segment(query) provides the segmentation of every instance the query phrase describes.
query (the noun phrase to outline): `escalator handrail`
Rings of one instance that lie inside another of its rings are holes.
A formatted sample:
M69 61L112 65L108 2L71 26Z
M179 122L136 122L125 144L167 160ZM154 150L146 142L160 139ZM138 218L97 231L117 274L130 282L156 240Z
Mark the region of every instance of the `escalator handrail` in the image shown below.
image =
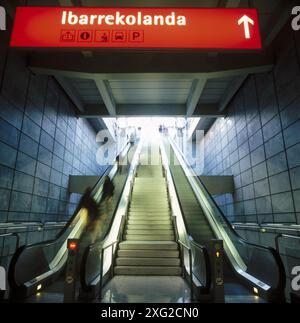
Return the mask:
M189 231L188 230L188 226L186 222L185 216L181 216L184 226L184 230L186 234L186 238L189 243L202 250L204 258L205 265L206 281L206 286L204 286L205 291L209 290L210 288L212 279L211 278L211 267L209 255L206 246L203 246L194 242ZM169 166L168 165L168 170L172 181L178 204L180 209L181 215L184 214L183 209L179 196L177 188L175 184L175 181L172 173ZM175 216L175 223L177 235L178 235L177 224L177 216ZM165 149L164 144L162 139L161 141L161 148L159 149ZM180 241L179 235L178 237L178 241ZM166 171L165 167L163 164L163 167ZM201 284L203 283L202 281Z
M111 218L110 224L106 230L104 236L103 234L100 241L100 239L91 244L88 245L85 249L80 267L80 278L81 286L84 290L88 290L89 286L89 285L86 284L85 273L86 268L86 264L90 251L95 248L106 249L109 245L114 244L115 244L115 242L111 243L107 246L106 245L104 246L106 239L107 239L112 227L116 213L118 210L126 185L127 182L131 173L135 174L136 168L135 166L135 169L131 169L131 167L129 167L127 176L123 187L119 197L112 217ZM122 226L123 222L121 221L118 233L118 243L121 234ZM135 153L140 154L139 147L137 147ZM139 144L140 148L141 146L141 141ZM96 279L94 277L93 281ZM134 174L133 177L134 179Z
M60 241L59 240L68 229L71 225L76 219L79 213L82 208L81 205L77 205L77 206L71 218L67 221L65 225L56 236L55 238L39 242L20 246L13 255L9 265L8 274L8 278L10 285L17 288L18 286L15 281L15 268L19 258L24 251L40 246L43 247L48 247L55 244ZM110 172L117 164L115 161L114 164L107 166L105 171L94 186L93 186L91 195L94 195L98 189L104 182L105 178ZM121 153L128 152L131 146L129 143L123 149Z
M251 246L263 249L269 249L267 250L275 249L269 246L261 245L249 242L240 236L232 226L232 225L223 212L215 200L211 195L201 179L197 176L195 174L194 178L199 182L201 186L205 191L208 196L209 196L210 200L214 205L214 207L216 207L222 218L224 220L231 231L237 238L240 242L244 244L251 245ZM187 166L189 165L185 157L179 149L177 149L177 152L179 152L184 160ZM173 142L173 143L177 144L174 142ZM191 172L193 172L192 169Z
M277 251L273 247L269 246L260 245L253 243L249 242L243 238L235 231L230 222L226 217L214 199L211 195L201 179L196 175L189 165L188 161L184 155L177 146L176 142L169 137L169 140L174 150L174 146L176 147L176 151L180 154L187 167L189 168L191 173L193 173L195 179L205 191L210 200L216 208L227 225L232 233L234 234L236 238L240 243L244 245L248 245L260 249L269 251L272 255L276 263L278 268L279 275L278 290L284 290L286 283L286 276L284 266L281 258Z

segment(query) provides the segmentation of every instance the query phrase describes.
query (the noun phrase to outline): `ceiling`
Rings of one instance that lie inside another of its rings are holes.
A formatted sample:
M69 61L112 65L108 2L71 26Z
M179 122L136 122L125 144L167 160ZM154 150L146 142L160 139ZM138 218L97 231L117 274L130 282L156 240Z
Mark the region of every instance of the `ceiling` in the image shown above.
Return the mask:
M289 6L293 6L294 1L280 0L186 0L152 0L148 1L136 0L123 1L119 0L43 0L43 5L79 6L144 7L223 7L233 8L251 6L258 9L263 45L262 52L247 53L172 51L111 51L91 50L78 52L62 51L48 53L35 51L31 53L30 66L35 72L53 75L65 90L76 105L79 111L79 116L93 119L108 116L168 115L179 116L196 116L212 118L223 116L225 108L249 74L270 71L273 67L273 59L272 50L270 45L290 16ZM41 5L41 1L35 0L28 0L26 5Z

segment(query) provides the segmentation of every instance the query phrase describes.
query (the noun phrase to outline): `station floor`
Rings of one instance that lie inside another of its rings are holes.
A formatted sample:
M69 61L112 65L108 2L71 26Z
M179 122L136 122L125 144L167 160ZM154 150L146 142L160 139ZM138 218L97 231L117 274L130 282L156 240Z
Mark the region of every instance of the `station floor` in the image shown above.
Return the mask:
M115 277L104 286L102 294L102 299L91 301L94 303L190 303L190 290L188 285L185 280L180 277L172 276L120 276ZM250 294L248 290L241 285L233 282L225 283L225 303L266 303L260 297ZM63 303L63 280L59 280L45 290L30 297L24 302L31 303Z

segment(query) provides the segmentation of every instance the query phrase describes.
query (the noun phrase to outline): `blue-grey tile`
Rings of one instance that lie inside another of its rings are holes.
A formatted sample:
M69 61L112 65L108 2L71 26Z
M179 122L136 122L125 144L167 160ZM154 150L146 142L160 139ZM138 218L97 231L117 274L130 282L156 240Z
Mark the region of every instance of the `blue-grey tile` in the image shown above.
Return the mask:
M290 168L296 167L300 165L300 143L298 143L298 144L287 149L287 154L288 164Z
M56 199L60 199L60 187L56 185L50 183L49 186L49 195L47 195L51 198Z
M284 143L282 135L282 133L280 133L265 143L265 149L266 157L267 159L279 153L284 150Z
M13 181L13 177L14 173L12 169L4 166L0 165L0 187L10 189L12 186Z
M52 158L52 152L48 150L42 146L40 144L39 148L38 157L38 161L42 162L44 164L51 166Z
M42 125L43 112L41 108L39 108L30 101L27 101L26 107L25 110L25 114L33 121L40 126Z
M258 181L254 183L254 187L255 197L261 197L266 196L270 194L269 183L268 179L265 179Z
M38 157L37 156L38 150L38 143L37 143L32 139L26 135L22 133L21 135L19 147L19 151L20 151L34 158Z
M295 206L296 212L300 212L300 190L296 190L298 191L294 191L293 193L295 204ZM298 219L300 220L300 217L298 214ZM300 222L299 220L299 224Z
M253 166L252 172L253 170L253 180L256 181L263 179L268 177L267 167L266 162L262 162L262 163L254 167Z
M256 200L256 204L257 214L270 214L272 213L272 209L271 198L270 196L264 196L266 197L258 198Z
M54 142L53 138L47 133L46 133L43 129L41 133L40 144L46 148L50 151L52 151L53 150Z
M251 169L251 166L250 155L247 155L247 156L241 159L240 162L240 166L241 172L248 170L250 167Z
M6 100L1 96L0 97L0 117L2 118L18 129L21 129L22 123L23 114L20 110L16 108L12 105Z
M0 142L0 164L10 167L15 167L16 158L17 154L17 150L9 146L4 143Z
M64 158L64 150L65 150L63 145L62 145L56 141L54 143L54 148L53 152L54 154L62 159Z
M253 184L250 184L250 185L243 187L243 199L245 200L249 200L254 198L254 188Z
M274 194L289 191L291 190L289 174L288 172L284 172L270 177L269 179L270 183L271 194Z
M292 223L292 224L296 222L296 217L294 212L292 213L275 213L274 216L274 222L277 223Z
M54 214L58 213L58 200L48 198L47 203L47 208L46 212L49 213L53 213L51 214L56 213Z
M1 119L0 120L0 140L9 145L15 148L17 148L19 140L20 133L19 130L5 121Z
M34 194L41 196L47 197L48 195L49 188L49 184L48 182L41 179L35 178L34 189Z
M0 210L3 211L7 211L9 208L9 203L11 192L10 190L2 188L0 188Z
M26 116L24 116L23 124L22 129L23 132L37 142L39 142L40 135L41 129L39 126Z
M44 115L42 125L42 129L48 133L51 137L54 137L55 135L55 124L48 118Z
M62 172L63 170L63 165L64 163L62 159L54 155L52 161L52 168L53 168L58 171Z
M241 174L241 182L242 186L245 186L251 184L253 182L252 171L251 169L250 169L242 173Z
M286 147L289 147L296 144L300 142L300 120L298 120L298 121L290 126L284 130L284 138ZM300 107L299 108L300 110Z
M278 114L276 117L275 117L265 125L262 127L263 133L264 141L267 141L273 137L281 131L281 124L280 119Z
M30 211L32 196L31 194L24 193L13 191L12 190L10 205L10 209L11 211L20 212L30 212Z
M272 195L272 202L273 212L278 213L283 213L294 212L294 206L293 202L292 193L291 192L287 192L285 193L279 193L281 194Z
M30 175L34 175L35 173L36 163L35 159L32 158L27 155L20 152L19 151L16 165L16 169Z
M249 138L249 143L250 151L252 151L254 150L263 144L263 140L262 131L260 130L258 131L254 134L254 135Z
M270 93L267 97L260 102L260 113L262 125L264 125L268 122L279 112L278 105L277 105L275 93Z
M66 141L66 138L65 133L64 133L59 129L57 127L55 135L55 140L60 143L60 144L64 146Z
M267 164L269 175L270 176L277 174L286 170L287 170L287 164L286 157L284 152L283 152L267 160Z
M53 169L52 168L51 173L50 182L52 183L60 186L61 184L62 177L62 173L59 172Z
M256 213L256 207L255 200L251 199L253 200L250 200L244 201L244 209L245 215L255 215ZM249 220L246 221L249 222Z
M16 171L14 177L13 188L14 190L26 193L32 193L33 189L34 177L23 173L21 172Z
M32 200L31 212L39 213L43 213L46 212L47 206L47 198L39 196L34 196L33 195Z
M49 181L50 177L50 167L46 165L39 162L37 162L36 177L37 177L44 180Z
M300 189L300 167L295 168L290 170L290 175L291 179L292 187L294 190L299 189Z
M252 166L257 166L255 165L259 164L265 160L265 153L264 146L260 146L260 147L254 150L251 154L251 162Z
M285 128L300 119L300 98L296 100L290 105L282 111L281 112L280 114L282 122L282 127Z

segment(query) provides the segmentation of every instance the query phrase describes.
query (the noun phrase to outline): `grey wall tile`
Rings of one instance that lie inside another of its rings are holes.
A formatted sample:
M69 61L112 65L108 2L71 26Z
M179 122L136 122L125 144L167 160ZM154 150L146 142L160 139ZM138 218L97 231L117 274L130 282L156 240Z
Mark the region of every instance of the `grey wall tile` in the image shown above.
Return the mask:
M287 155L289 167L291 168L295 167L300 166L300 143L287 149Z
M13 181L13 179L14 171L10 168L0 165L0 187L3 188L11 189Z
M270 176L277 174L286 170L287 170L287 164L286 157L284 152L281 153L267 160L267 164L268 170Z
M282 135L282 133L280 133L265 143L265 149L266 157L267 159L275 155L284 150L284 143Z
M279 174L278 174L269 178L270 184L271 194L274 194L288 191L291 189L290 184L289 172L284 172Z
M13 186L13 188L14 190L26 193L32 193L33 189L34 179L34 177L21 172L15 171Z
M9 146L4 143L0 142L0 164L7 166L12 168L15 167L16 158L17 154L17 150Z
M274 213L285 213L292 212L296 211L294 210L292 194L291 192L285 192L287 193L282 193L274 195L272 195L272 205Z
M19 152L18 154L16 166L16 169L30 175L34 175L35 173L36 164L36 160L23 153Z

